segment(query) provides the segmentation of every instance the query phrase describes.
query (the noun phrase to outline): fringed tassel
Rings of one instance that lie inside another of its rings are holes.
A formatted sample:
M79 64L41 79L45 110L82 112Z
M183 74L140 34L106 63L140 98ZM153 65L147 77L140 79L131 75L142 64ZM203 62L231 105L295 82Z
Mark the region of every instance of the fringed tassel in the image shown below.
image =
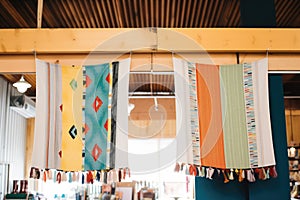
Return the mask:
M239 179L238 177L239 182L242 182L244 180L245 176L244 170L240 169L239 172Z
M55 169L53 172L53 181L55 184L57 177L57 171Z
M77 181L77 177L76 172L72 172L72 182L76 182Z
M86 182L87 180L87 183L89 183L93 184L93 175L91 171L90 170L87 174L86 180L87 178Z
M71 183L72 183L72 179L73 181L72 176L72 172L68 172L68 177L69 175L68 182Z
M202 176L200 177L205 177L205 167L202 166L201 168Z
M185 167L185 175L189 175L189 166L187 164Z
M185 166L184 162L183 164L182 162L180 166L180 171L183 171Z
M197 170L195 166L194 165L190 165L189 168L189 175L191 175L196 176L197 174Z
M230 169L229 180L234 180L233 171L233 169Z
M67 177L66 172L62 172L62 178L61 178L63 182L67 182Z
M270 176L274 178L276 178L278 176L276 170L275 166L271 166L273 167L270 167Z
M265 169L266 173L266 179L269 179L270 177L270 173L269 175L270 169L271 168L267 168Z
M100 179L101 175L99 171L97 171L96 175L96 179L99 183L100 181ZM122 174L121 170L119 170L119 182L121 182Z
M199 167L195 166L196 172L196 176L199 176L200 171Z
M247 180L250 182L255 182L255 177L252 169L248 170L247 171Z
M214 171L216 169L212 168L208 168L208 172L209 172L208 178L212 180L212 175L213 177Z
M226 170L222 170L222 171L224 178L224 183L228 183L229 181L228 177L227 179L227 175L225 171Z
M266 174L264 168L257 168L256 170L255 168L255 174L256 172L258 174L258 178L261 180L265 180L266 178Z
M48 170L47 172L48 178L48 180L52 180L53 179L53 175L52 172L53 174L52 170Z
M123 178L125 181L126 175L127 174L129 178L131 177L130 170L127 166L125 169L124 167L123 174Z
M47 180L47 175L45 170L43 173L43 181L46 182Z
M60 185L61 181L61 174L62 173L58 172L56 178L57 181Z
M265 169L263 168L262 167L263 179L261 180L266 180L267 178L267 174Z
M175 166L174 170L175 172L179 172L180 171L180 167L179 163L176 163Z
M82 173L82 177L81 182L83 185L85 182L85 178L84 173Z

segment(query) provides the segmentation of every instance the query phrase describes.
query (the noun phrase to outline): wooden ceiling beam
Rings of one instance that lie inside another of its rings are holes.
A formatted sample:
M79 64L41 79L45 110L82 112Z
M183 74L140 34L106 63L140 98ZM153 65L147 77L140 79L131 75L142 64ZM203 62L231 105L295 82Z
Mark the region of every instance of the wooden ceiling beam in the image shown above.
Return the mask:
M177 52L195 52L199 51L216 52L266 52L268 48L270 52L300 52L300 29L281 29L261 28L257 29L253 28L196 28L192 29L186 28L171 28L167 29L159 28L155 31L147 28L141 29L133 29L125 28L123 29L0 29L0 54L31 54L34 50L38 53L78 53L101 52L118 52L141 51L151 51L157 44L157 38L158 40L157 50L171 50Z
M126 59L127 58L132 57L131 66L132 71L150 71L150 65L146 65L151 62L151 53L135 53L133 54L96 54L92 56L87 54L38 54L37 58L52 63L58 62L59 64L67 66L78 65L92 65ZM35 73L35 59L33 55L0 55L0 74L7 73L18 74ZM269 71L300 71L300 53L273 53L269 55ZM183 54L175 55L176 57L183 58L191 62L194 62L206 64L215 64L217 65L232 64L236 63L237 58L235 53L210 53L206 55L201 55L193 53L181 53ZM156 53L154 59L154 71L172 71L172 59L173 55L170 53ZM241 53L239 57L240 63L257 61L266 57L266 53Z

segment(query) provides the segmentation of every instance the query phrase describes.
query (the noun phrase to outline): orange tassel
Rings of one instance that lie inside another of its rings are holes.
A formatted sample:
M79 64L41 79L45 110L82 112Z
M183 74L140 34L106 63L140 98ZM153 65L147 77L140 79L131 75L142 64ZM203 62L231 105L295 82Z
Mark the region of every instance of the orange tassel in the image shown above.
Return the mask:
M44 171L43 176L43 180L45 183L47 179L46 176L47 178L46 172L47 171Z
M244 171L241 169L240 168L239 175L239 180L238 178L239 182L242 182L244 179Z
M224 176L224 183L228 183L229 181L229 179L228 179L226 174L224 170L222 170L222 172Z

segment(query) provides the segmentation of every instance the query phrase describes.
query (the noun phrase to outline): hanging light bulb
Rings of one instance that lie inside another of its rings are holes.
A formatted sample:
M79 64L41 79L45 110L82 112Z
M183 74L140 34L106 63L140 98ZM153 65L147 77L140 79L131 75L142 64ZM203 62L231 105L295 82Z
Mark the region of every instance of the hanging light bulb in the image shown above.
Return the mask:
M17 88L17 89L20 93L24 93L28 90L27 89L31 87L31 84L30 84L25 80L23 75L22 75L19 81L13 84L13 86Z
M131 112L135 107L135 105L131 103L129 103L128 106L128 115L129 117Z

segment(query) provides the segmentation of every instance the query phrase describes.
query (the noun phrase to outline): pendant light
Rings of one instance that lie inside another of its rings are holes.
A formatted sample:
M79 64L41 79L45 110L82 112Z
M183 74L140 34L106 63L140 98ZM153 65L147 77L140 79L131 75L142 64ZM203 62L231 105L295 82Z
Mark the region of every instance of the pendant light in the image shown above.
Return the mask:
M128 115L129 117L131 112L135 107L136 106L132 103L129 103L128 106Z
M27 89L31 87L31 84L30 84L25 80L23 75L22 75L19 81L16 82L12 85L17 88L17 89L20 93L24 93L28 90Z

